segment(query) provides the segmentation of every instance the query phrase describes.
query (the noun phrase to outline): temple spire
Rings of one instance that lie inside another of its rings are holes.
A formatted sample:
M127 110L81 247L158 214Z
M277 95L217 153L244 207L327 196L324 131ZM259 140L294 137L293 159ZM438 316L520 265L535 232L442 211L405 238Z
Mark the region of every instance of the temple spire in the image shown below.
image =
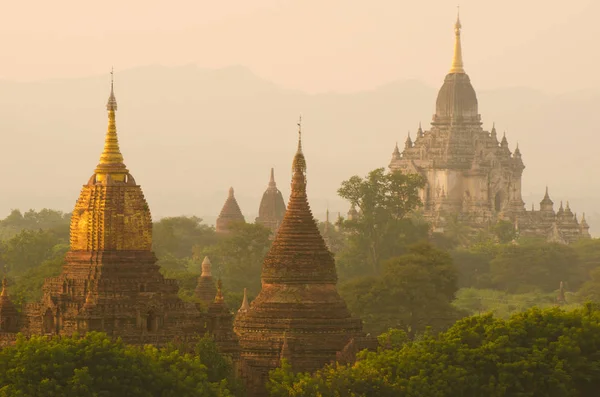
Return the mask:
M276 185L274 177L274 168L271 168L271 170L269 184L268 186L271 187L276 187Z
M117 109L117 102L114 93L114 73L111 69L111 91L106 105L108 113L108 126L103 151L100 157L100 160L95 170L96 174L111 174L112 180L124 181L125 175L129 172L123 162L124 160L120 150L116 128L116 120L115 113Z
M240 309L239 308L238 312L247 312L250 308L248 301L247 294L247 288L244 288L243 300Z
M2 280L2 291L0 295L0 296L4 297L8 296L7 285L7 280L5 275Z
M462 26L460 22L460 17L458 12L457 19L455 25L455 38L454 53L451 68L449 72L451 74L464 74L465 72L463 66L462 52L461 41L461 28Z
M292 166L293 180L295 180L295 174L302 174L303 178L306 171L306 163L305 158L302 151L302 147L301 134L302 134L301 127L301 115L298 124L297 122L298 128L298 145L296 154L295 154ZM294 187L294 183L292 183L292 188Z

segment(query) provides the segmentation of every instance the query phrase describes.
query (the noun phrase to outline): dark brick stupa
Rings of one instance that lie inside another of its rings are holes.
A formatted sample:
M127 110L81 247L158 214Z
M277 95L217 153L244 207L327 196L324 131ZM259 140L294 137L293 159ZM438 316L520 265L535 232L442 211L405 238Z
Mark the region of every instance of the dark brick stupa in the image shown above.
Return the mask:
M314 371L335 360L337 355L353 339L355 344L367 347L372 339L364 337L361 320L352 318L343 299L339 295L336 288L337 277L334 259L319 232L308 203L306 192L306 164L299 138L297 153L293 161L293 173L290 197L286 213L271 247L264 261L262 271L262 290L247 309L238 311L233 328L240 338L241 354L241 368L250 396L262 396L266 394L264 386L268 376L268 371L278 366L282 356L288 360L295 371Z

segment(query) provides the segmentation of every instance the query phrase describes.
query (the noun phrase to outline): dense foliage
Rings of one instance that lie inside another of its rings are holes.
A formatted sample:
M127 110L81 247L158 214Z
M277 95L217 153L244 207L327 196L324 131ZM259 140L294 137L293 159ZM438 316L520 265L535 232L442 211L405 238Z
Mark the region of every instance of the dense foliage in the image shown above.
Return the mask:
M506 320L496 318L491 315L475 316L458 321L453 327L437 336L429 334L416 341L404 341L401 332L385 336L379 340L386 345L376 352L361 352L358 362L351 366L330 365L314 374L294 374L287 362L280 368L271 372L268 386L271 396L319 396L326 397L395 396L427 397L436 396L490 397L518 396L595 397L600 389L600 309L588 303L585 307L572 311L564 311L557 308L542 310L536 308L514 315Z
M0 396L30 397L45 396L75 397L124 396L191 396L231 396L227 380L232 374L224 369L216 373L208 368L214 363L203 360L203 355L182 354L174 349L160 349L150 346L142 348L128 346L119 341L113 341L103 334L97 333L89 333L85 337L61 338L34 337L27 340L21 336L15 345L0 350ZM209 342L205 341L197 348L201 351L206 349Z
M379 274L381 262L402 253L401 249L405 239L414 239L416 226L411 222L410 215L421 203L417 190L425 185L425 179L419 175L396 172L387 173L381 168L372 171L364 178L354 176L343 182L338 192L341 197L347 200L359 211L360 217L343 222L343 226L347 233L349 249L365 261L355 271L360 273L367 269L374 275ZM422 236L426 235L426 228L421 228Z
M376 335L392 327L402 329L412 336L423 331L429 326L439 330L450 325L462 315L451 304L457 289L457 273L448 254L435 248L430 243L422 242L409 247L406 254L389 260L384 263L381 277L367 277L355 279L340 286L340 292L345 299L351 311L362 319L366 330Z

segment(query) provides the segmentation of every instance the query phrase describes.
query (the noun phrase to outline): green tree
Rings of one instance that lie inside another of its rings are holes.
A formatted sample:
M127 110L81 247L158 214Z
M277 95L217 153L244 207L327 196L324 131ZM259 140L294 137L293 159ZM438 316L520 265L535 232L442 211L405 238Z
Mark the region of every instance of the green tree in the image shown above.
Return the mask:
M503 220L499 220L493 227L493 232L497 239L501 244L505 244L510 242L518 238L518 234L513 223L509 221Z
M495 288L514 293L527 292L538 289L544 292L550 292L557 289L561 281L570 285L576 275L579 259L572 247L553 243L533 243L516 245L508 244L501 249L498 255L490 263L490 272L493 284Z
M42 287L46 278L53 277L59 275L65 262L65 255L69 248L68 244L58 244L53 247L50 257L42 261L40 265L31 268L21 275L13 278L15 285L11 287L10 291L12 299L17 305L27 302L38 301L42 296Z
M208 246L216 243L218 239L213 227L203 224L200 218L194 216L190 217L181 216L177 217L166 217L153 224L153 250L159 258L167 255L171 255L177 258L188 258L192 256L192 250L194 246Z
M213 277L222 278L227 289L231 291L242 291L245 287L253 294L259 293L261 286L260 278L263 260L271 245L270 230L259 224L235 223L230 226L230 232L222 237L218 243L208 247L194 246L194 255L199 258L209 255L213 268Z
M0 221L0 240L7 240L24 230L54 230L61 238L68 238L69 231L70 215L59 211L48 209L43 209L38 212L34 210L29 210L23 214L20 210L14 209L6 218Z
M173 349L158 349L149 345L139 348L125 345L120 341L112 341L103 334L97 333L90 333L83 337L52 339L36 336L29 339L20 337L15 345L0 350L0 396L62 396L67 397L118 396L162 396L166 397L185 396L230 396L226 378L212 382L208 378L207 369L199 357L181 354Z
M575 251L579 259L578 263L579 265L576 271L575 280L572 284L572 288L577 288L590 279L590 273L595 269L600 268L600 239L581 239L570 246L575 250Z
M494 249L489 249L485 246L472 246L469 248L460 248L450 251L453 261L458 272L458 287L463 288L467 287L484 288L490 286L490 263L498 253L500 247L496 245L493 246Z
M577 293L578 301L591 301L595 302L600 303L600 267L599 267L590 272L591 279L584 283Z
M28 230L24 229L3 244L2 255L2 260L7 271L12 275L19 276L32 269L40 265L44 260L52 258L56 255L55 246L66 244L67 240L59 235L53 230Z
M420 243L409 247L407 254L386 261L382 277L371 277L354 280L341 286L340 291L352 313L363 319L367 331L378 334L392 328L398 328L404 330L412 337L430 327L438 330L447 327L463 315L451 305L456 289L457 274L450 256L446 253L436 249L429 243Z
M273 396L365 397L370 396L422 397L439 396L490 397L518 396L525 397L551 396L556 397L595 397L600 389L600 358L598 351L600 344L600 311L597 306L588 304L583 308L571 311L554 308L542 310L536 308L514 315L507 320L497 319L490 314L465 318L440 335L426 335L419 340L380 349L376 352L361 352L355 365L329 365L314 374L292 374L290 368L283 367L271 372L269 387Z
M474 237L475 233L474 229L465 223L461 221L457 213L453 213L451 214L444 214L445 222L444 231L443 233L448 240L453 243L454 246L458 246L465 247L470 245Z
M338 193L343 198L347 200L360 211L360 215L355 219L344 221L343 226L348 235L350 249L360 252L365 252L368 266L373 274L378 274L381 261L401 253L405 240L411 240L419 228L410 220L410 214L422 204L419 195L419 189L424 187L426 181L422 176L414 174L405 174L399 171L386 173L384 168L371 171L365 179L355 175L342 183Z

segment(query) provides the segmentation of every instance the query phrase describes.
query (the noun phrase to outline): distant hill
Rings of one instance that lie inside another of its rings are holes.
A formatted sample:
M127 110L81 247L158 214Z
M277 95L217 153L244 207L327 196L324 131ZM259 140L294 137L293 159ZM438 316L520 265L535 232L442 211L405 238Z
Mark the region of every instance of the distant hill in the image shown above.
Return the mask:
M217 216L231 185L248 221L255 218L260 198L267 185L270 167L275 167L276 180L285 197L289 194L291 160L296 147L298 115L303 114L303 143L308 164L308 191L313 210L322 218L328 206L333 214L347 212L347 205L337 197L336 191L341 181L355 174L362 175L375 168L387 166L395 141L403 144L408 130L415 131L420 120L426 129L433 112L437 87L429 87L417 81L394 82L373 90L346 94L327 93L314 95L282 88L255 75L246 68L235 66L217 70L208 70L193 66L175 67L149 66L116 73L115 89L119 107L117 122L122 151L130 171L143 187L155 218L182 214L202 216L210 223ZM0 82L0 130L4 150L0 159L3 187L0 197L0 214L6 214L12 208L54 208L70 212L82 185L91 175L101 152L106 126L105 105L109 88L108 75L81 79L44 81L27 83ZM526 167L523 188L528 207L540 201L548 183L553 201L570 200L572 209L579 213L585 211L593 230L600 230L600 212L597 207L600 185L593 177L600 164L597 148L600 141L594 115L600 106L600 91L578 92L555 96L525 88L516 87L478 92L480 111L487 130L495 120L499 133L506 129L511 151L518 141ZM477 91L477 76L470 77Z

